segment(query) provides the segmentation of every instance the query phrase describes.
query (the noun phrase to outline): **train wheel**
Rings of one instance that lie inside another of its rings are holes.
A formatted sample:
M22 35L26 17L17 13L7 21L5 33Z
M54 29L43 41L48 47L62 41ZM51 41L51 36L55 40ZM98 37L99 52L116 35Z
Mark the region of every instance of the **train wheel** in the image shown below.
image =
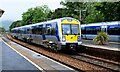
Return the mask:
M51 44L51 48L54 52L58 52L58 48L57 48L56 44L52 43L54 44Z

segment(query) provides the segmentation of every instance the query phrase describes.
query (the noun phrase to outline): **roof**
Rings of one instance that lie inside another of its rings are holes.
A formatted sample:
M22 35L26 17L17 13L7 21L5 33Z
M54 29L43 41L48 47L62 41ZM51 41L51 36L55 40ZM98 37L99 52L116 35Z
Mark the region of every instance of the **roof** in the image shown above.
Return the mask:
M65 17L61 18L55 19L49 21L41 22L33 24L23 26L14 28L11 30L21 28L34 26L38 25L45 24L52 22L55 22L60 20L69 19L76 19L74 20L79 21L77 19L69 17Z
M0 17L3 15L4 11L5 10L0 9Z
M86 24L82 24L81 27L90 26L94 26L107 25L113 25L118 24L116 25L120 24L120 21L112 21L108 22L104 22L92 23Z

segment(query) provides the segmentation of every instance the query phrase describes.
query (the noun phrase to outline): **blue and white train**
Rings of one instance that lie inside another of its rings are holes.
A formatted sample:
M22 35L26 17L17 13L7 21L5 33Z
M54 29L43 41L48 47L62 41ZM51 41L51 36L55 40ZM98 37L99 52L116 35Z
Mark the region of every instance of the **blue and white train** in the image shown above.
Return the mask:
M38 23L24 26L13 28L11 31L11 36L15 38L17 38L24 41L31 42L36 44L43 45L43 46L51 48L55 50L68 49L74 49L74 50L78 48L80 48L81 42L82 44L81 37L81 29L80 22L77 20L73 18L69 17L63 17L65 18L61 18L45 22Z
M97 34L97 32L103 31L107 33L109 36L109 41L118 42L120 42L120 21L113 21L111 22L103 22L97 23L85 24L81 25L82 38L85 39L93 39Z

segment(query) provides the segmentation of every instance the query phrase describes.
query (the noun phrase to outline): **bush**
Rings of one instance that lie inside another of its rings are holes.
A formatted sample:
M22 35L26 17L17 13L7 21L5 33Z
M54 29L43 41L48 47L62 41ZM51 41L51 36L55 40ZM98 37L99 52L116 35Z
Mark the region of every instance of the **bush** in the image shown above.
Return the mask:
M109 38L106 32L99 32L97 36L93 39L94 42L101 45L104 45L108 43L108 40Z

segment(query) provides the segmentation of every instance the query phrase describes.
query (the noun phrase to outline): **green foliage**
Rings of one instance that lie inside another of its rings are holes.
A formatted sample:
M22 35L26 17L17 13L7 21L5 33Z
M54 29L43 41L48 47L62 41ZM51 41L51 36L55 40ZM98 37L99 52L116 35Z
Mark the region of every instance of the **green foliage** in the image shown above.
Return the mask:
M20 20L13 22L9 28L11 30L13 28L26 25L32 24L40 22L47 21L48 19L48 14L50 11L50 10L47 5L42 5L44 6L38 6L34 8L29 8L28 11L24 12L22 15L22 20Z
M29 8L28 11L24 12L22 15L22 20L20 22L18 21L13 22L11 26L10 25L10 29L14 28L15 27L27 25L36 23L45 21L54 19L58 18L67 17L71 17L81 20L81 23L84 24L99 22L108 21L115 21L115 20L117 21L118 20L119 22L120 18L120 9L119 11L120 7L120 2L73 2L61 1L60 4L64 6L62 8L58 8L53 11L50 10L47 5L39 6L38 6L34 8ZM79 18L80 14L80 9L81 11L81 19ZM87 11L82 11L85 10Z
M88 14L86 16L85 20L82 22L87 24L88 23L100 22L104 21L104 15L99 12L101 11L97 11L95 6L100 6L102 4L100 3L89 3L87 6L87 10L88 8L87 12Z
M16 20L18 21L15 21L10 25L9 30L11 31L12 28L19 27L21 26L21 20Z
M5 28L4 27L0 27L0 32L5 32Z
M78 19L79 19L79 14L80 10L87 8L86 7L86 3L78 2L64 2L62 0L60 4L64 6L63 8L59 8L52 12L50 12L48 16L49 16L49 18L53 19L57 18L66 17L72 17Z
M98 44L103 45L107 43L109 38L106 32L99 32L97 36L93 39L94 42Z
M36 23L45 21L49 18L47 17L49 12L50 12L50 9L45 5L43 6L36 6L38 7L28 9L28 11L23 13L22 16L22 25L34 24L35 23Z
M96 8L96 10L100 11L104 16L104 21L113 21L120 20L120 16L119 18L120 14L120 9L119 11L120 7L120 2L102 2L101 5L95 6Z

